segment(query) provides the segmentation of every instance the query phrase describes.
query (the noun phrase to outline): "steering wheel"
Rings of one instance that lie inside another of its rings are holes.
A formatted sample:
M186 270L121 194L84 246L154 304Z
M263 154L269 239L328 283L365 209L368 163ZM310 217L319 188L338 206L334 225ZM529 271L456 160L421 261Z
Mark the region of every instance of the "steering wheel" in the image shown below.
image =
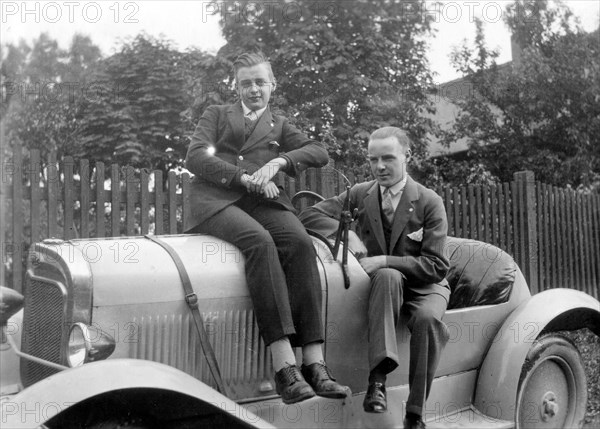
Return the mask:
M296 210L300 211L304 208L311 206L318 202L325 200L324 197L314 192L306 190L297 192L292 198L291 201L292 205L296 208Z

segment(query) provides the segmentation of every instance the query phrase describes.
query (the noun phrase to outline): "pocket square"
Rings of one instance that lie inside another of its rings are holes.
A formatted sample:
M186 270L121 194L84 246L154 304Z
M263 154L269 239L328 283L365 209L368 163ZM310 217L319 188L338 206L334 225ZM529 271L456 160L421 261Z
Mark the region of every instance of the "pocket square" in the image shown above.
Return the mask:
M269 146L274 147L280 147L280 145L276 140L275 142L274 140L269 142Z
M411 233L407 235L407 237L415 241L421 242L423 239L423 228L420 228L420 229Z

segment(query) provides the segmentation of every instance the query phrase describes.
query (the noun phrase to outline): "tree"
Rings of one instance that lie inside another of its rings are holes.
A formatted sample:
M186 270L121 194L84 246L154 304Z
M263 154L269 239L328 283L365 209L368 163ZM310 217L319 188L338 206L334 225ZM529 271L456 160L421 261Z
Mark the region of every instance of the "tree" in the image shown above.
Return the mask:
M213 63L213 83L223 85L219 95L206 94L201 103L203 107L216 100L233 101L232 78L229 72L232 62L241 52L259 50L269 56L278 80L273 105L295 121L299 127L328 145L330 154L340 168L364 173L366 144L369 135L375 128L386 125L400 126L408 130L416 143L414 152L421 157L426 156L427 135L436 133L436 125L422 113L434 109L425 95L433 83L426 58L426 38L432 35L431 16L422 12L423 3L419 1L405 2L381 0L375 1L346 1L320 2L301 0L295 2L243 3L227 0L214 13L221 13L221 27L228 44L221 49Z
M164 171L182 165L188 145L188 136L195 124L193 101L210 56L198 50L181 52L171 46L169 41L153 38L142 34L122 46L118 52L104 59L100 51L87 36L75 35L69 49L61 49L56 41L43 34L30 46L24 42L3 47L1 71L2 75L3 100L1 113L9 144L3 148L8 152L13 141L18 141L28 149L40 149L44 160L49 152L56 152L59 159L67 155L107 162L113 162L160 169Z
M123 163L161 169L165 172L181 164L187 149L188 141L185 136L191 126L189 116L185 114L192 102L193 93L190 87L194 83L193 74L198 63L204 59L204 54L198 52L182 53L173 48L168 41L157 39L141 34L122 47L120 51L102 61L95 71L95 82L98 86L97 96L87 101L80 117L81 154L91 155L97 160L115 159Z
M51 39L43 32L31 47L22 41L17 45L6 45L6 57L1 66L3 93L2 119L6 124L7 139L10 147L11 143L19 140L27 149L39 149L44 159L48 152L55 150L60 158L64 154L70 154L77 145L76 137L78 126L76 119L80 105L82 91L89 76L89 71L100 58L100 51L87 36L75 35L68 50L60 49L56 41Z
M458 102L462 110L453 128L443 139L448 143L466 137L470 143L469 160L481 163L487 171L503 180L511 180L513 172L527 169L533 171L539 180L558 186L570 185L585 188L600 188L600 47L598 43L598 30L588 35L578 26L569 10L562 4L551 4L544 0L519 1L507 7L507 22L522 50L520 61L512 63L510 68L502 68L495 64L495 55L483 43L482 27L478 26L477 46L473 56L465 55L465 48L455 52L453 64L472 81L476 96Z

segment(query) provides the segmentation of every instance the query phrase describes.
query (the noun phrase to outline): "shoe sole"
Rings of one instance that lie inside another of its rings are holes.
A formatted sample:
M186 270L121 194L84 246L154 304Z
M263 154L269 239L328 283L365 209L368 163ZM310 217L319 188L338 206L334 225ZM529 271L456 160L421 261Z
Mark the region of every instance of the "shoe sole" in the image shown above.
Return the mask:
M378 409L368 409L365 407L364 406L364 411L368 413L377 413L377 414L381 413L385 413L387 410L386 408Z
M282 397L282 400L284 404L292 404L306 400L315 396L317 395L313 392L308 392L300 396L293 399L287 399L287 400Z
M320 393L316 392L317 395L323 397L330 399L343 399L347 397L347 393L343 392L326 392Z

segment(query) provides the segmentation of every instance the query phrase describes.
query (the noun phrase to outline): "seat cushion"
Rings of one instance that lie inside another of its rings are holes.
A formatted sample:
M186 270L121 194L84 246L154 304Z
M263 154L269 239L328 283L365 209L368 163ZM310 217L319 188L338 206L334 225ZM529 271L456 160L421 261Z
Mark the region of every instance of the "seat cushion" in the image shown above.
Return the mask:
M448 309L459 308L481 305L499 304L508 301L514 283L517 267L512 257L497 247L480 241L452 237L448 237L445 250L450 263L450 267L447 277L451 290L451 294Z

